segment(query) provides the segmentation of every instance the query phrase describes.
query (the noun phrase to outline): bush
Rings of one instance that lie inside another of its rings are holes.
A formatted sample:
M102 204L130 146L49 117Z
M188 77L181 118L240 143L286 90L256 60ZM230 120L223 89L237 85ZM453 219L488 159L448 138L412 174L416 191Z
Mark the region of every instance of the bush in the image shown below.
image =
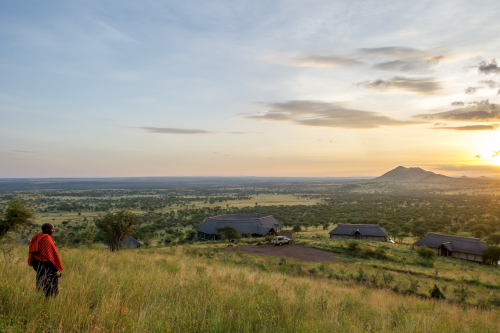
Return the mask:
M380 248L377 248L374 253L374 254L377 259L387 259L388 257L384 249Z
M354 251L359 248L359 243L355 241L352 241L348 242L348 248L350 251Z
M436 284L434 284L434 286L429 292L429 293L432 298L439 299L444 299L446 298L445 295L444 295Z
M483 261L483 262L488 263L492 263L496 265L496 264L500 259L500 247L494 246L488 246L488 247L484 249L481 253Z
M422 266L425 267L430 268L434 267L434 262L436 258L436 254L434 250L426 246L422 246L418 248L417 253L420 259L417 263Z
M420 258L424 260L433 260L436 258L436 254L434 250L426 246L422 246L418 248L417 253Z

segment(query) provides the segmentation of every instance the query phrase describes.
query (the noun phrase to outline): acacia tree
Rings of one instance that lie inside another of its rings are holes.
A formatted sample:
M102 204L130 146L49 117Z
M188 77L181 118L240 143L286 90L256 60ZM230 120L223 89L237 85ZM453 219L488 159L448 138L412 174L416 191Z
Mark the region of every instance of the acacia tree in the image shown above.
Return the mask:
M0 239L4 237L9 231L14 231L21 226L25 226L30 224L30 220L33 216L26 203L18 198L9 203L6 208L4 212L0 211Z
M96 219L94 222L97 228L101 230L106 234L108 242L109 242L111 251L118 251L121 249L123 240L125 240L131 233L134 225L138 224L141 218L140 216L133 213L129 211L122 210L115 213L109 211L104 217Z
M220 234L223 239L237 239L241 238L241 236L236 228L229 225L227 225L223 227L216 228L217 232Z

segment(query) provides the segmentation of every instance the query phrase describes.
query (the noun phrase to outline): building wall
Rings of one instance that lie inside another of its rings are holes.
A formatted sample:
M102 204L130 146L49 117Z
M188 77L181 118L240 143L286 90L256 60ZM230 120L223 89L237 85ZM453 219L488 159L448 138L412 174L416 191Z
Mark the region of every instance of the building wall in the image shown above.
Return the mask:
M452 251L450 257L460 259L477 262L481 262L482 264L482 256L468 253L464 253L455 251ZM438 255L441 255L440 250L439 252L437 248L433 248Z

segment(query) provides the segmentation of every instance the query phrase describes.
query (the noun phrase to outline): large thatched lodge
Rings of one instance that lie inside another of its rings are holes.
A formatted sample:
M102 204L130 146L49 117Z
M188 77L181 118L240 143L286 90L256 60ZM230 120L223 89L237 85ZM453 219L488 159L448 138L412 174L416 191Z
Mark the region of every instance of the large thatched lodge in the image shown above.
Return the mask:
M434 233L429 233L427 236L414 243L415 247L426 246L433 249L437 255L443 256L478 262L483 262L481 253L487 246L487 244L483 242L478 238L466 237L449 235Z
M274 235L279 232L280 232L283 227L281 223L276 220L273 216L261 214L232 214L228 215L221 215L207 218L201 225L196 228L197 233L196 237L200 239L213 240L217 240L221 238L216 228L221 228L228 225L236 228L243 238L249 235L252 237L262 237L268 235Z
M362 224L338 224L338 226L329 233L330 238L345 238L365 240L387 241L388 233L378 225Z

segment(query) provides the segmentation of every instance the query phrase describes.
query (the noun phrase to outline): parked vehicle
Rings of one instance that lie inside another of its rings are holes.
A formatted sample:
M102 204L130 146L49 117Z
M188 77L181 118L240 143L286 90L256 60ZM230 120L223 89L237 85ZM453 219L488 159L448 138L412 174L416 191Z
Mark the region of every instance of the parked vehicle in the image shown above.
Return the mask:
M291 243L291 239L285 236L276 236L272 239L271 243L275 244L276 245L289 244Z

